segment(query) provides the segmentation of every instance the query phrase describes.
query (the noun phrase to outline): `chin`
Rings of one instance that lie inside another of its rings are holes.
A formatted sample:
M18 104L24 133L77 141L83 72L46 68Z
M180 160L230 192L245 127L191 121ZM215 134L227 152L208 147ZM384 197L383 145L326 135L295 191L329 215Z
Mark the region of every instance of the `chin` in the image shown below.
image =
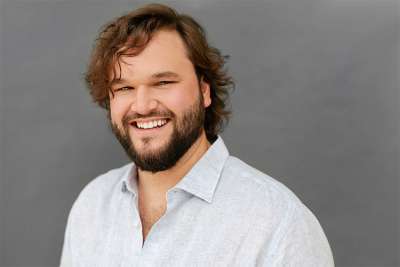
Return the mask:
M131 138L132 143L137 151L143 153L147 153L145 152L149 151L153 152L163 150L166 148L169 141L165 138L164 137L161 141L159 138L136 138L134 142Z

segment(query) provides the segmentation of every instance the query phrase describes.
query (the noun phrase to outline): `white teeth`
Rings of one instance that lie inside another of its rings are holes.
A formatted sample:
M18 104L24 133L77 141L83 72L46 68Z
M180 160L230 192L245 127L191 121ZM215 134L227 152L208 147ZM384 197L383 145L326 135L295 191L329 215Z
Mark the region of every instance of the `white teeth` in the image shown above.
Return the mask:
M162 126L162 125L166 124L167 121L164 119L162 120L156 120L148 122L137 122L137 126L138 128L147 129L153 128L158 126Z

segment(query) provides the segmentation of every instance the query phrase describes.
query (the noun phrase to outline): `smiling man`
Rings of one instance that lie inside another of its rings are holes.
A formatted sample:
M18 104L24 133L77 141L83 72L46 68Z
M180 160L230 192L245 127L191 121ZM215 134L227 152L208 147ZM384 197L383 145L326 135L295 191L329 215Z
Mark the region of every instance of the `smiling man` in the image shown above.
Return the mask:
M89 89L94 101L107 110L111 128L129 156L132 162L120 168L112 170L98 177L86 186L72 207L67 224L61 261L62 266L333 266L332 254L323 230L312 212L286 187L272 178L230 155L219 133L229 114L225 107L229 89L234 85L223 68L225 62L219 51L208 44L202 27L189 16L180 14L165 5L146 5L105 25L96 42L86 76Z

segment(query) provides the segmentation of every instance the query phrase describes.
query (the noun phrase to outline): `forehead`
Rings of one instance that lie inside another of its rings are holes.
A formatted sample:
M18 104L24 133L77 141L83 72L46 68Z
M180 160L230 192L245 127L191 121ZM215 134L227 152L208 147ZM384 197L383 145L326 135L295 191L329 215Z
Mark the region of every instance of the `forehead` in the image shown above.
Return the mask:
M124 79L131 78L139 78L162 72L173 72L184 75L189 71L194 72L194 67L189 58L186 46L180 35L174 30L160 30L154 34L149 42L141 52L134 56L121 56L119 60L114 66L114 70L116 77L111 78L118 78L120 77Z

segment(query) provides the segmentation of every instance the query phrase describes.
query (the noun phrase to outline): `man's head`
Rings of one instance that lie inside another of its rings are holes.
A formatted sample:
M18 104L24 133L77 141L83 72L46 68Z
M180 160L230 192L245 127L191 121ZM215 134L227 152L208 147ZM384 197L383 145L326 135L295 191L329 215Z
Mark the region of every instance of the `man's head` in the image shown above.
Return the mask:
M87 83L94 101L102 107L107 109L113 131L132 159L141 169L155 172L165 170L173 166L199 137L204 130L209 141L214 140L228 118L229 112L225 108L225 102L228 96L228 91L233 85L231 78L223 71L224 59L216 48L209 47L203 29L190 17L178 14L171 8L161 5L147 5L113 21L105 26L96 43L86 76Z

